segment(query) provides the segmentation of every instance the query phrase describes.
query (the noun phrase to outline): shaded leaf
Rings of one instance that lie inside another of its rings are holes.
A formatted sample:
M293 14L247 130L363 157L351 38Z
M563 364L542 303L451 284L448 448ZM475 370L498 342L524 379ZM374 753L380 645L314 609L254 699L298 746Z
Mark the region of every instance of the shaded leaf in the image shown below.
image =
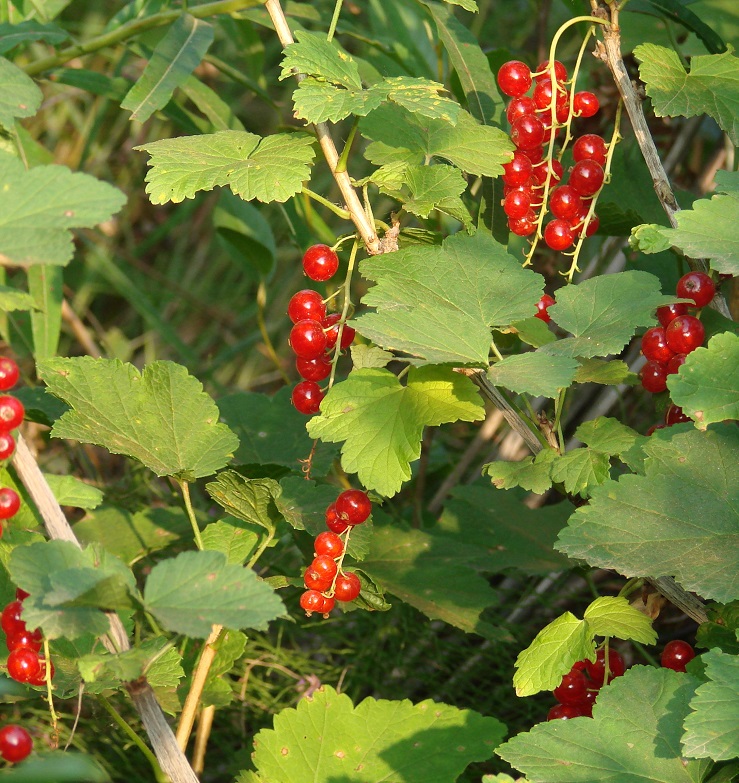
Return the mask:
M42 24L34 20L27 20L16 24L6 23L0 24L0 55L24 43L42 40L52 45L59 44L69 38L69 33L54 23Z
M517 393L526 393L536 396L555 398L561 389L566 388L572 383L579 364L574 358L549 355L536 351L509 356L491 366L487 373L487 377L494 385L503 387Z
M616 385L624 383L635 384L638 380L638 376L630 371L626 363L621 360L605 360L593 358L589 359L583 359L575 375L575 383L585 383L592 382L607 385Z
M101 490L70 475L63 476L50 474L43 474L59 504L63 506L71 506L83 509L95 509L102 503L104 495Z
M590 496L595 488L605 482L609 477L610 462L608 454L589 448L577 448L569 451L565 454L556 457L551 467L551 477L554 482L563 484L566 491L570 494L586 497Z
M16 118L24 118L33 116L40 107L43 96L36 83L19 68L5 58L0 57L0 125L10 132L14 127Z
M201 536L204 549L221 552L225 555L229 564L243 565L254 550L259 540L259 533L239 521L232 519L227 519L208 524L203 530Z
M280 486L274 479L248 479L231 470L221 472L214 481L207 483L206 488L209 495L230 514L236 518L251 524L260 526L270 532L274 532L276 520L274 513L274 502L281 492Z

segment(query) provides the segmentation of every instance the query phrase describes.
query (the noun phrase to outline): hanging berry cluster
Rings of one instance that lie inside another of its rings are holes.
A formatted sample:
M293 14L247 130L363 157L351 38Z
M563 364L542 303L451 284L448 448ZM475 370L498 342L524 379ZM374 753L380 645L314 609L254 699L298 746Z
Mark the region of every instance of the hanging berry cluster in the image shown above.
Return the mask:
M640 372L642 387L652 393L659 393L666 390L667 377L679 371L688 354L702 345L705 337L705 328L697 316L689 314L690 305L685 302L658 308L657 315L660 325L647 330L641 340L642 353L647 360ZM676 288L676 297L692 300L695 308L700 309L708 305L714 297L715 286L710 276L702 272L690 272L679 279ZM657 425L656 428L691 421L678 406L671 405L666 412L665 425Z
M11 433L20 426L23 421L25 413L22 403L15 397L8 395L0 395L0 460L6 460L11 457L15 449L15 439ZM12 518L19 510L21 502L18 492L8 487L2 487L0 491L0 521ZM19 372L17 364L11 359L7 357L0 357L0 391L6 391L10 389L17 383ZM2 533L2 526L0 526L0 536Z
M311 289L304 289L293 295L288 306L288 315L293 323L289 339L293 351L296 355L296 370L303 380L293 388L292 401L297 410L307 415L318 414L320 404L325 394L318 382L327 379L331 373L333 363L331 355L339 342L339 350L345 350L352 342L356 331L341 321L341 315L337 313L327 314L326 303L320 293ZM313 281L324 282L332 278L338 269L339 261L335 252L328 245L318 244L307 249L302 261L305 274Z
M18 587L16 591L16 599L5 606L0 617L0 624L6 636L6 643L9 653L7 660L8 675L16 681L36 686L46 686L47 679L52 679L54 675L53 663L40 656L40 652L43 642L43 638L40 628L30 631L22 619L23 601L29 595Z
M314 541L314 559L304 573L304 583L307 589L300 598L300 605L309 617L314 612L327 617L337 602L351 602L359 596L361 589L360 580L355 573L343 570L342 565L351 531L356 526L366 521L371 514L372 504L365 492L353 489L342 492L332 504L327 508L325 516L328 530L319 534Z

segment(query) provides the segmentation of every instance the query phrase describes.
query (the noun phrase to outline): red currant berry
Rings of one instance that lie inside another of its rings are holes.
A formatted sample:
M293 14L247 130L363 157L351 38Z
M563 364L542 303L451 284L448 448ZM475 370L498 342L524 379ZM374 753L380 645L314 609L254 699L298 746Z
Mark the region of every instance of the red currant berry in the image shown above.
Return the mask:
M533 169L533 165L527 156L520 151L516 151L512 161L503 165L504 173L503 180L506 185L517 186L522 186L527 184L532 174Z
M335 503L336 511L339 518L342 519L352 526L360 524L368 518L371 512L372 505L366 493L360 490L353 489L342 492L338 497Z
M301 595L299 603L301 607L309 617L314 612L320 611L323 604L323 597L321 593L316 590L307 590Z
M316 555L325 555L334 558L340 557L344 550L344 545L342 540L337 534L330 531L325 531L317 535L314 542L314 551Z
M0 755L6 762L15 763L22 761L28 757L32 751L33 747L33 741L29 733L21 726L14 724L9 724L0 729Z
M582 671L575 670L570 672L564 676L559 686L553 690L553 694L555 698L561 704L577 704L583 701L586 697L589 683Z
M333 558L328 555L317 555L312 562L310 566L310 570L320 575L321 577L332 581L338 569L337 565Z
M672 403L665 413L665 425L670 426L681 423L692 423L692 419L683 412L682 408Z
M676 353L688 354L694 350L702 344L705 336L705 330L701 321L696 317L689 315L683 315L677 317L670 322L665 331L667 343L672 350Z
M349 602L355 600L359 595L361 591L361 586L359 578L352 572L346 572L337 576L334 588L334 599L341 602Z
M0 460L6 460L12 455L15 449L15 441L12 435L6 432L0 432Z
M588 661L585 669L592 682L594 687L599 688L604 684L605 674L605 648L600 648L596 653L596 661L592 662ZM621 655L615 650L609 649L609 682L616 677L623 675L625 671L625 664Z
M667 327L671 321L677 317L688 313L688 305L685 303L677 303L675 304L659 307L656 312L658 320L663 327Z
M665 331L663 327L652 327L646 331L641 340L641 348L644 355L648 360L652 360L665 365L675 354L667 344L665 335Z
M597 97L594 93L586 91L575 92L573 100L573 107L575 116L587 118L594 116L598 111L600 107L599 101Z
M28 681L29 685L40 686L45 686L47 678L47 661L43 658L39 658L39 673ZM53 662L49 662L48 665L49 679L53 680L55 674L55 670Z
M306 570L304 574L304 585L310 590L315 590L319 592L324 592L330 589L334 577L327 577L322 573L314 570L311 565Z
M660 363L653 361L647 361L640 370L640 375L641 383L644 389L652 393L658 393L666 390L666 377L667 375L665 366Z
M542 161L544 156L544 151L543 146L539 146L531 149L523 149L517 150L528 158L534 166Z
M326 524L330 531L339 534L344 532L349 526L343 519L339 518L336 509L336 504L332 503L327 509L325 513L325 518Z
M668 362L666 367L666 371L668 375L678 373L680 368L685 362L687 358L685 354L675 354Z
M11 678L19 682L27 682L38 675L40 668L39 656L37 652L28 648L17 648L10 652L8 656L7 663L8 673Z
M578 216L582 210L583 204L581 197L573 188L568 185L561 185L553 189L550 196L550 210L555 217L569 220Z
M537 76L534 78L538 82L547 79L551 79L551 72L549 66L549 60L545 60L536 67ZM568 74L565 65L559 61L555 60L554 67L555 78L558 83L563 83L567 81Z
M516 219L508 219L509 230L517 236L530 236L536 229L536 215L530 210L524 218Z
M543 294L536 306L537 310L535 317L547 323L551 322L551 317L548 312L548 308L556 303L554 298L547 294Z
M327 316L321 323L325 330L326 338L327 350L331 350L336 344L339 332L339 323L341 319L340 314L336 313ZM350 346L354 339L356 334L355 330L351 327L344 323L341 335L341 350L344 350Z
M553 94L553 86L551 81L547 78L543 78L537 84L534 90L534 95L533 99L538 109L545 110L551 110ZM558 89L556 99L557 109L559 109L567 104L567 94Z
M575 164L570 173L569 184L582 196L592 196L602 187L604 180L604 171L602 166L593 160L586 159L580 161Z
M531 205L531 190L513 190L506 195L503 204L504 212L509 218L518 219L525 217L529 210Z
M15 592L16 600L21 602L30 595L30 594L21 588L17 587Z
M540 147L544 141L545 133L545 129L542 123L536 116L526 115L518 118L512 125L510 135L514 144L521 150L534 150Z
M317 610L325 617L332 611L335 606L336 599L333 597L322 596L322 603L321 607Z
M288 305L287 313L292 322L296 323L301 320L311 320L320 321L326 316L326 307L319 292L308 289L303 289L293 295Z
M511 125L518 117L526 115L533 115L536 111L536 105L533 99L527 96L521 96L513 99L509 104L506 110L507 119Z
M662 429L666 427L666 425L662 423L658 423L658 424L651 425L646 432L646 436L648 437L652 435L656 430Z
M294 324L291 330L289 340L291 346L295 354L300 357L308 359L317 358L324 354L327 346L327 339L321 322L309 319L303 319Z
M568 222L562 219L556 218L548 223L544 231L544 239L547 245L552 249L556 251L563 251L570 247L574 241L572 230Z
M292 394L292 400L293 404L298 411L306 415L314 415L320 411L320 404L325 395L322 389L313 381L306 381L299 382L293 389Z
M676 286L676 295L680 298L693 300L697 308L701 308L707 306L713 299L715 292L715 285L710 277L706 274L702 272L691 272L681 277Z
M581 234L584 220L586 219L589 208L588 204L584 204L583 209L577 217L571 221L573 232L578 236ZM588 222L585 232L585 237L589 237L597 232L600 223L598 215L594 213Z
M576 140L573 146L572 152L575 162L587 159L592 160L602 166L605 166L607 154L607 146L603 138L596 134L585 134Z
M521 97L531 88L532 80L530 69L524 62L513 60L505 63L499 70L497 76L497 83L503 93L511 97Z
M306 380L316 382L323 380L329 376L331 372L332 364L330 359L325 355L312 359L307 359L300 357L296 357L295 365L298 372L301 377Z
M0 429L6 432L18 428L23 421L25 412L22 403L17 398L7 395L2 395L0 398Z
M311 279L317 281L327 281L335 274L338 269L339 263L338 257L332 249L324 244L316 244L309 248L305 253L302 261L305 274Z
M6 391L12 388L17 383L19 376L19 369L16 362L8 357L0 357L0 391Z
M680 640L673 640L666 644L661 657L661 665L677 672L685 672L687 663L695 657L695 652L691 645L684 641Z
M556 720L566 720L574 718L587 716L587 709L583 709L588 705L557 704L549 710L547 717L547 721Z
M5 633L9 635L22 630L26 630L26 623L21 619L21 615L23 606L21 600L16 600L6 605L0 616L0 625Z
M10 519L12 517L17 513L20 507L20 497L12 488L0 488L0 520Z
M43 642L43 637L39 628L32 632L26 629L7 635L6 640L6 644L9 651L21 648L27 648L39 652Z

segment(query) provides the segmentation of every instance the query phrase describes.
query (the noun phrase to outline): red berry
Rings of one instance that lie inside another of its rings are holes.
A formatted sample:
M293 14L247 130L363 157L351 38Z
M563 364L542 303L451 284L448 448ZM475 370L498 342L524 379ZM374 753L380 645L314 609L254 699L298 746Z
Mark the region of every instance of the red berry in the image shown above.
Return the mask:
M504 184L515 186L521 186L527 184L532 174L533 169L533 165L529 158L520 151L516 151L512 161L503 165L504 173L503 178Z
M314 551L316 555L326 555L335 558L339 557L344 551L344 545L342 540L337 534L330 531L325 531L317 535L314 542Z
M685 362L687 358L685 354L675 354L668 362L666 367L666 371L668 375L678 373L680 368Z
M320 321L326 316L326 308L322 298L321 294L310 289L303 289L293 295L288 305L287 313L293 323L306 319L311 320Z
M0 520L10 519L12 517L17 513L20 507L20 497L12 488L0 488Z
M547 79L551 79L551 72L549 68L549 60L545 60L537 65L536 69L537 75L535 78L537 82ZM554 67L555 78L557 82L562 83L566 82L568 75L566 67L559 61L555 60Z
M28 648L36 652L40 651L43 641L43 637L39 628L32 632L26 629L6 635L6 644L9 651L21 648Z
M306 380L316 382L323 380L329 376L331 372L332 364L330 359L325 355L311 359L307 359L300 357L296 357L295 365L298 372L301 377Z
M336 504L332 503L327 509L325 513L325 518L326 524L330 531L339 534L345 531L349 526L346 522L337 515L336 508Z
M556 720L566 720L578 717L583 717L588 715L588 705L578 704L579 705L567 704L557 704L549 710L547 717L547 721Z
M291 330L289 340L291 346L295 354L300 357L308 359L317 358L324 354L327 346L327 339L321 322L309 319L303 319L294 324Z
M21 600L16 600L6 605L0 616L0 625L3 631L8 635L26 629L26 625L21 616L23 606Z
M537 107L542 110L551 110L552 99L553 95L553 86L551 81L547 78L542 78L537 84L534 91L534 101ZM558 89L556 101L557 109L560 109L567 104L568 98L567 93Z
M321 323L325 330L327 350L331 350L336 344L339 332L339 324L341 317L338 313L334 313L325 317ZM345 350L354 340L356 333L353 328L344 323L341 335L341 350Z
M311 564L306 570L304 574L304 583L307 588L311 590L315 590L319 592L324 592L330 589L332 584L333 579L332 575L328 577L322 573L313 569Z
M371 512L372 505L366 493L360 490L353 489L342 492L338 497L335 503L336 510L338 517L352 526L360 524L368 518Z
M6 460L12 455L15 449L15 441L13 437L10 433L0 431L0 460Z
M537 117L529 115L525 115L520 117L512 124L510 136L514 144L521 150L534 150L540 147L544 141L545 133L545 129L542 123Z
M583 223L589 210L589 206L584 203L583 209L576 218L570 221L574 233L579 236L582 231ZM599 227L600 222L597 214L593 213L588 222L585 232L585 236L589 237L596 233Z
M313 415L319 412L320 408L320 404L325 395L322 389L313 381L305 381L299 383L293 388L292 395L292 400L293 404L298 411L306 415Z
M536 317L547 323L551 322L551 317L548 312L548 308L556 303L554 298L547 294L543 294L536 306L537 310Z
M588 689L588 681L582 671L574 670L564 676L559 686L553 690L553 695L560 704L577 704L583 701L586 697Z
M553 189L550 195L549 209L556 218L569 219L577 217L583 209L583 203L581 197L570 185L562 185Z
M680 423L692 423L692 419L683 413L682 407L672 404L665 413L665 425L670 426Z
M302 261L305 274L311 279L317 281L327 281L335 274L338 269L339 263L338 257L332 249L324 244L316 244L309 248L305 253Z
M337 576L334 588L334 599L341 602L349 602L355 600L359 595L361 591L361 586L359 578L352 572L346 572Z
M6 391L12 388L17 383L19 375L19 369L15 361L7 357L0 357L0 391Z
M536 111L536 105L533 99L527 96L515 97L509 104L506 110L507 120L511 124L519 117L528 114L533 115Z
M13 679L19 682L26 682L38 676L39 671L41 670L38 653L31 649L22 647L15 649L9 653L7 661L8 675Z
M531 209L524 218L514 219L508 219L509 230L517 236L530 236L536 229L537 218Z
M652 360L665 365L675 354L667 344L665 335L665 331L663 327L652 327L646 331L641 340L641 348L644 355L648 360Z
M687 663L695 657L695 652L691 645L684 641L680 640L673 640L666 644L661 657L661 665L677 672L685 672Z
M532 80L530 69L524 62L513 60L505 63L498 71L497 78L498 85L504 94L513 97L521 97L531 88Z
M596 134L584 134L575 141L572 151L573 157L576 162L587 159L595 161L601 166L605 166L607 154L607 146L603 138Z
M688 305L685 303L677 303L675 304L659 307L656 312L658 320L663 327L667 327L672 320L679 316L687 314L688 310Z
M321 607L317 610L326 617L333 609L335 607L336 599L333 597L322 596L322 603Z
M573 100L573 107L575 116L587 118L594 116L598 111L600 107L598 98L594 93L586 91L575 92Z
M338 569L337 565L334 559L328 555L317 555L312 562L310 566L310 570L318 574L324 579L328 579L332 581Z
M688 315L683 315L677 317L670 322L665 331L667 344L676 353L688 354L694 350L702 344L705 336L705 330L703 324L698 318Z
M575 164L570 173L569 184L582 196L592 196L602 187L604 180L604 171L602 166L593 160L586 159L580 161Z
M547 245L552 249L558 251L563 251L570 247L574 241L572 230L568 222L562 219L556 218L548 223L544 231L544 239Z
M516 219L520 219L526 216L531 206L531 190L513 190L506 195L503 204L504 212L509 218Z
M312 612L320 611L323 604L323 597L321 593L316 590L306 590L301 596L299 601L301 608L305 610L306 614L310 616Z
M0 429L5 432L15 429L20 426L23 420L25 411L23 405L17 398L7 395L2 395L0 398Z
M28 757L33 748L33 741L29 733L21 726L14 724L9 724L0 729L0 755L6 761L12 763L16 763L21 761Z
M517 150L528 158L534 166L538 163L542 161L544 156L544 151L543 146L539 146L531 149L523 149Z
M15 592L16 598L17 601L21 601L21 602L30 595L29 593L22 589L18 587L17 587Z
M691 272L681 277L676 286L676 295L680 298L689 299L694 301L697 308L701 308L707 306L713 298L715 293L715 285L710 277L706 274L702 272Z
M29 685L40 686L46 686L47 663L45 658L39 658L39 673L28 681ZM53 680L55 674L55 670L53 662L48 662L49 678Z
M665 366L660 363L653 361L647 361L643 366L640 372L641 382L644 389L652 393L658 393L666 390L666 377L667 375Z
M604 684L605 674L605 648L599 648L596 653L596 662L587 661L585 669L593 683L593 686L599 688ZM615 650L609 649L609 682L616 677L623 675L625 671L625 664L620 654Z

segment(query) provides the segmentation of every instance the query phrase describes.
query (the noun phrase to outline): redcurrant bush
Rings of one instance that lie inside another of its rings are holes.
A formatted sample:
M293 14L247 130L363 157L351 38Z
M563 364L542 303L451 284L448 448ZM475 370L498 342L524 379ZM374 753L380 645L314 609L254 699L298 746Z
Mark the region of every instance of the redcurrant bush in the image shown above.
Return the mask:
M670 426L681 423L687 423L692 422L692 419L683 412L682 408L673 404L665 411L665 425Z
M9 432L0 432L0 460L5 460L12 456L15 449L15 441L13 437Z
M678 373L680 368L685 362L687 358L685 354L675 354L668 362L666 366L666 371L668 375Z
M552 691L554 696L560 704L577 704L581 702L585 699L588 688L588 681L582 671L574 670L564 676L560 685Z
M605 676L605 648L601 647L596 651L596 662L587 661L585 670L592 682L594 687L599 688L604 684ZM615 678L624 674L625 670L625 663L621 655L615 650L609 648L609 675L608 682Z
M27 683L34 686L45 686L47 678L47 662L45 658L39 658L39 672L33 677ZM48 661L48 679L53 680L55 673L55 668L53 662Z
M585 159L579 161L574 165L570 174L569 182L570 186L582 196L593 196L602 186L605 178L603 167L594 160Z
M537 65L536 70L537 76L535 77L536 83L546 79L551 79L550 62L549 60L544 60ZM562 62L555 60L554 65L554 72L556 81L561 84L567 81L568 75L566 67Z
M665 364L675 355L674 351L669 347L666 340L665 331L663 327L651 327L643 336L641 342L641 348L644 355L648 360L652 360L660 363Z
M305 253L302 261L305 274L312 280L321 282L329 280L338 270L339 262L337 254L331 248L324 244L316 244L309 248Z
M311 564L310 569L321 576L326 579L333 580L333 578L337 572L338 568L334 559L328 555L322 554L315 557Z
M513 99L509 104L506 110L506 115L510 125L519 117L527 114L532 115L536 113L536 105L533 99L525 95Z
M510 134L513 142L520 150L535 150L539 148L544 140L545 134L545 129L543 124L537 117L529 115L524 115L516 120L512 125Z
M594 93L587 91L576 92L573 99L573 111L576 116L587 118L594 116L598 111L600 107L599 101L597 97Z
M4 632L9 635L18 631L26 629L26 625L21 616L23 606L21 600L16 600L6 605L0 616L0 624Z
M330 589L333 580L333 576L327 576L320 572L313 569L312 564L307 569L304 575L304 585L310 590L315 590L319 592L324 592Z
M672 320L681 315L684 315L688 313L688 305L685 303L675 303L675 304L663 306L657 309L657 317L660 323L663 327L667 327Z
M9 724L0 729L0 755L6 761L12 763L18 763L28 757L32 751L33 747L33 741L27 730L20 726L15 724Z
M553 189L550 195L550 210L556 218L571 219L575 217L582 211L583 203L579 194L571 187L567 185L562 185Z
M502 179L506 185L517 186L522 186L527 184L531 177L533 170L533 165L529 158L520 151L516 151L512 161L503 165L504 174Z
M333 349L337 341L339 333L339 323L342 317L337 313L327 316L322 322L325 331L327 351ZM350 346L354 339L356 334L355 330L345 323L341 332L341 339L340 347L343 351Z
M572 705L574 704L557 704L549 710L547 717L547 721L558 720L566 720L578 717L588 716L589 712L588 705L582 704Z
M302 609L309 615L313 612L320 612L323 605L323 595L316 590L307 590L301 595L299 603Z
M562 251L567 249L574 243L574 238L570 224L566 221L560 218L556 218L548 223L544 231L544 239L547 245L552 249L556 251Z
M21 648L27 648L39 652L43 642L43 637L40 630L30 631L26 629L6 635L6 644L9 651Z
M309 360L302 357L296 357L295 363L298 374L304 379L308 381L318 382L328 378L331 372L332 364L328 356L324 355Z
M325 518L326 524L330 531L339 534L344 532L349 527L348 523L338 516L335 503L332 503L327 509L325 513Z
M572 150L573 157L576 162L587 159L594 161L602 166L605 165L607 154L607 146L603 138L595 134L584 134L575 141Z

